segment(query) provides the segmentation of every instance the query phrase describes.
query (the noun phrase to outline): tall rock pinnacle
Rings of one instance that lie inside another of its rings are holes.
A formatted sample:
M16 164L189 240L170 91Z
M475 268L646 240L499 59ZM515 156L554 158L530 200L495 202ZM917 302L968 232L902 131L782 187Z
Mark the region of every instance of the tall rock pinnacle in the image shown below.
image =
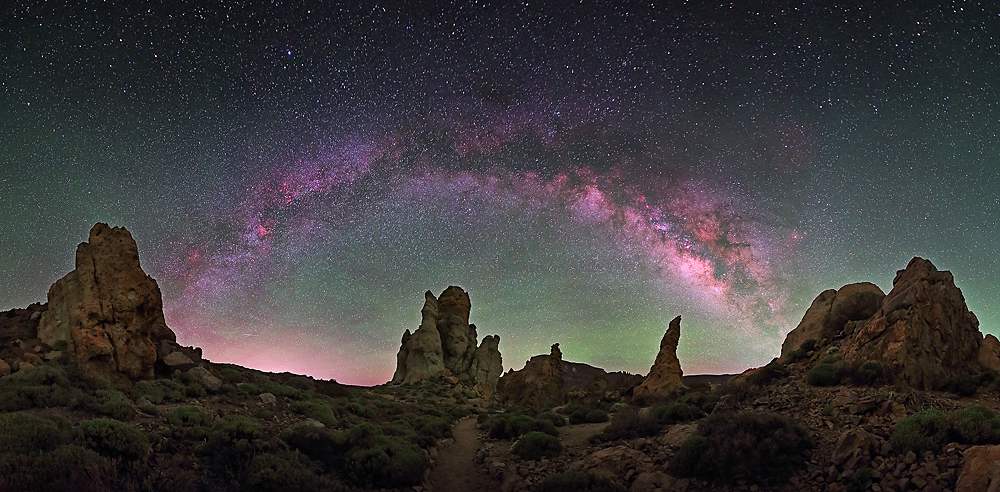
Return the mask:
M633 395L647 394L667 396L685 388L682 378L683 374L676 352L680 336L680 325L681 317L677 316L671 322L661 341L660 348L648 375L642 383L633 390Z

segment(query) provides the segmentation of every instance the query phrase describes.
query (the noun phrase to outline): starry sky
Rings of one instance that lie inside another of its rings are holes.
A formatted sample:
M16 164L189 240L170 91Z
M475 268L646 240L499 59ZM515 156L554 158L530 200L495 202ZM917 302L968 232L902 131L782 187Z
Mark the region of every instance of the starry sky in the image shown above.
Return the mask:
M824 2L530 2L191 2L181 9L164 2L14 2L0 16L0 311L43 301L50 284L74 268L74 249L97 221L128 227L139 246L142 266L162 287L166 319L182 344L203 347L206 358L274 371L292 371L352 384L380 384L391 378L402 331L418 326L424 291L459 285L469 292L479 335L500 334L505 369L522 367L525 360L559 341L565 359L645 375L670 318L684 316L678 355L687 374L734 372L769 362L819 291L870 280L888 292L895 273L917 254L952 272L985 333L1000 333L1000 229L1000 68L1000 9L991 2L871 2L872 7Z

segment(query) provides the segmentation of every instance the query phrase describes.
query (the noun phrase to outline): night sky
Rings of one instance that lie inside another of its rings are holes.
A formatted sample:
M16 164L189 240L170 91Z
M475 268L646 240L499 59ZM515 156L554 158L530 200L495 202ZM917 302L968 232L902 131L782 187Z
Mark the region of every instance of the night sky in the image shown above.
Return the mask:
M733 372L768 363L819 291L870 280L888 292L895 273L917 254L952 272L985 333L1000 333L1000 137L1000 9L991 2L949 2L926 8L910 2L871 2L879 7L817 7L821 2L767 2L767 8L704 2L607 2L455 3L274 2L254 6L232 1L193 2L183 11L163 2L13 2L0 16L0 311L43 301L50 284L74 268L74 250L97 221L128 227L139 246L142 266L162 287L166 319L182 344L203 346L206 358L268 370L297 372L353 384L380 384L391 378L402 331L418 326L424 291L459 285L469 292L479 335L500 334L505 369L519 367L558 341L566 360L646 374L670 319L684 316L678 355L687 374Z

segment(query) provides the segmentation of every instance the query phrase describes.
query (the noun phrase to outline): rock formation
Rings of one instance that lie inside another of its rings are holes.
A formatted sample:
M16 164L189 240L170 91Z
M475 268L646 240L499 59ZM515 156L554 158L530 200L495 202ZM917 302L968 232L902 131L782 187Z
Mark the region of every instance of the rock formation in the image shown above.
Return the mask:
M818 342L830 341L845 329L849 322L868 319L878 310L885 295L876 285L868 282L863 282L845 285L838 290L830 289L819 294L815 299L796 328L787 334L781 349L781 358L785 358L789 352L798 349L801 344L809 339L814 339Z
M90 230L89 241L82 243L77 247L75 269L52 285L48 293L48 308L41 314L38 329L38 339L52 347L65 348L71 360L89 375L103 378L117 385L127 385L136 380L152 378L160 346L167 350L176 347L175 336L164 322L161 294L156 282L141 270L136 242L126 229L99 223Z
M635 387L632 395L640 395L644 394L662 396L669 396L685 388L682 378L683 374L676 351L680 336L680 327L681 317L677 316L670 323L661 341L659 351L649 373L642 383Z
M425 294L425 303L421 311L422 317L421 324L415 332L405 331L397 357L397 367L391 383L411 383L437 377L455 377L459 380L471 380L478 393L485 399L491 398L496 390L496 383L502 371L502 359L499 349L499 335L486 336L477 348L477 327L469 322L471 303L468 295L461 287L450 286L437 299L429 290Z
M947 271L938 271L930 261L915 256L905 269L897 272L892 289L884 298L878 311L862 324L857 324L857 331L844 338L840 351L845 360L858 362L875 361L881 363L886 373L898 381L920 388L931 389L945 378L978 369L983 336L978 328L979 322L967 306L961 291L955 286L952 274Z
M979 364L997 371L1000 371L1000 341L993 334L987 334L983 340L980 348L979 357Z
M502 405L513 407L549 408L563 404L566 400L566 392L564 386L563 364L562 355L558 344L552 344L550 354L534 356L526 362L525 367L519 371L509 371L500 378L497 387L497 395Z

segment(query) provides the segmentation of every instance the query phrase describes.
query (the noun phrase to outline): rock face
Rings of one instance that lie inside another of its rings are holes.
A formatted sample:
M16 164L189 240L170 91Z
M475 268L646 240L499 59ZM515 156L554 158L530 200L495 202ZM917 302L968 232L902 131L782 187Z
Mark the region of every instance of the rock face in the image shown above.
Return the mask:
M527 361L524 368L519 371L509 371L500 378L497 387L497 395L502 405L514 407L550 408L565 403L566 397L564 382L562 354L558 343L552 345L550 355L537 355Z
M1000 341L993 334L987 334L983 340L979 354L979 361L980 365L988 367L994 370L1000 371Z
M430 291L426 291L421 324L415 332L405 331L397 357L397 367L391 383L411 383L437 377L455 377L459 380L474 380L474 387L485 400L491 398L495 392L497 381L502 371L502 359L499 349L499 335L486 336L477 348L477 332L475 324L469 324L471 304L468 294L460 287L450 286L439 297L435 297Z
M161 294L157 283L140 268L137 246L128 230L99 223L90 231L89 242L80 243L76 251L76 269L53 284L48 293L48 309L42 313L38 327L38 338L51 347L60 347L64 344L72 361L78 364L85 373L120 385L152 377L161 341L166 346L175 345L176 337L164 322Z
M880 288L869 282L847 284L838 290L828 290L819 294L808 309L797 327L788 333L781 349L781 358L787 356L789 352L798 349L801 344L810 338L820 342L832 339L845 329L849 322L869 319L880 307L885 295Z
M961 291L955 286L952 274L947 271L938 271L930 261L916 257L894 277L892 290L884 298L879 309L850 336L846 337L839 351L846 361L876 361L881 363L884 370L896 380L920 388L931 389L942 379L978 369L983 336L978 328L979 322L967 306Z
M661 341L659 351L649 373L643 382L634 388L633 395L640 395L645 394L661 396L668 396L685 388L682 378L683 374L676 351L680 336L680 327L681 317L677 316L671 322Z

